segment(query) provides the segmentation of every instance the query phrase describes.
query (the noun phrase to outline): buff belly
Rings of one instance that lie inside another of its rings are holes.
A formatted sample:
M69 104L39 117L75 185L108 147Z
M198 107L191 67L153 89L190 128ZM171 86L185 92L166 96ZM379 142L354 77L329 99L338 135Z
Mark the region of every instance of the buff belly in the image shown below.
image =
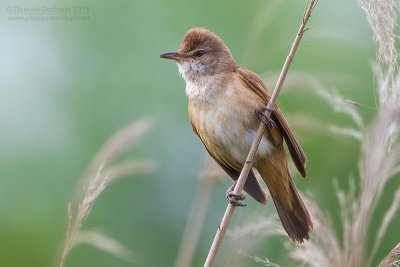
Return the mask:
M199 136L210 152L211 152L223 162L227 163L234 168L241 169L247 157L249 151L256 135L256 128L249 126L243 118L243 114L237 114L235 110L231 110L226 107L212 107L207 110L202 109L198 111L198 124L197 124ZM264 136L261 141L256 154L255 159L256 162L270 154L273 148L273 147L268 138Z

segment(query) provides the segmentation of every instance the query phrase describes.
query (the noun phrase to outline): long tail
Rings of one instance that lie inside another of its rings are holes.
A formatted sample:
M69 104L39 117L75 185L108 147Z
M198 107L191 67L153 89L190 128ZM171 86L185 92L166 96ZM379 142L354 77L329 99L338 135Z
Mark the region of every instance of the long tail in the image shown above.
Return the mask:
M309 240L309 232L313 227L312 219L304 203L301 198L290 174L286 170L288 177L271 177L271 169L267 170L263 168L259 168L259 171L264 180L267 184L277 211L283 226L288 235L294 242L303 243L304 239Z
M299 243L303 243L304 239L309 240L309 233L310 229L313 229L313 224L309 213L297 190L292 178L289 175L289 181L292 205L292 209L285 207L279 199L273 196L272 197L282 224L285 230L293 241Z

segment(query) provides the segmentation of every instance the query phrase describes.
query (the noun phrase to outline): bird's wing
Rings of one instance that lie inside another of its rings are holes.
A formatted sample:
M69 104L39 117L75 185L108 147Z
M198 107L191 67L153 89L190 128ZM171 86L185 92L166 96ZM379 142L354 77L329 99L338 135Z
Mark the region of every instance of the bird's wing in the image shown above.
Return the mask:
M304 152L299 143L296 139L283 115L277 106L275 104L274 110L272 113L272 118L276 120L274 120L280 127L287 145L293 161L300 174L304 177L306 177L306 173L305 169L307 161L307 158ZM245 83L258 95L265 100L266 105L271 97L271 94L262 80L254 73L246 69L238 68L236 71Z
M267 199L264 191L259 184L252 169L248 175L246 182L243 189L251 196L257 201L265 205L267 203ZM234 182L239 178L240 172L227 164L223 160L212 153L212 150L209 149L206 144L198 133L195 127L192 122L192 129L202 142L208 153L228 175Z

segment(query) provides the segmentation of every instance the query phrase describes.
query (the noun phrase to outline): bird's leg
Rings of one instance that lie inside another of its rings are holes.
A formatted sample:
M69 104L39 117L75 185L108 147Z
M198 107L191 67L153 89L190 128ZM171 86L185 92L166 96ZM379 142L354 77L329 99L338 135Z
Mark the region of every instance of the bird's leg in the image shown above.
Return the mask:
M241 200L243 200L246 198L244 194L240 194L234 193L234 189L236 185L237 181L237 179L233 184L226 192L226 196L229 202L236 207L242 207L247 206L247 204L238 202Z
M272 130L273 128L277 127L276 123L272 120L270 116L267 116L264 112L267 110L272 112L273 110L274 112L274 108L263 107L261 112L260 114L260 118L262 122L266 125L269 131L272 144L276 147L278 146L279 142L273 135Z

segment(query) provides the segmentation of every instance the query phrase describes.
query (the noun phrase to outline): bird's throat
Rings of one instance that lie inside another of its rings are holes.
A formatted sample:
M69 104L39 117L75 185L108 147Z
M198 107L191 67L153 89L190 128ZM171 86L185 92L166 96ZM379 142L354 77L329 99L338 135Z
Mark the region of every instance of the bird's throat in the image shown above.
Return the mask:
M218 100L219 94L224 91L224 87L222 83L222 78L221 74L215 74L213 75L200 75L185 78L186 86L186 94L189 99L192 103L196 105L207 104L214 104Z

